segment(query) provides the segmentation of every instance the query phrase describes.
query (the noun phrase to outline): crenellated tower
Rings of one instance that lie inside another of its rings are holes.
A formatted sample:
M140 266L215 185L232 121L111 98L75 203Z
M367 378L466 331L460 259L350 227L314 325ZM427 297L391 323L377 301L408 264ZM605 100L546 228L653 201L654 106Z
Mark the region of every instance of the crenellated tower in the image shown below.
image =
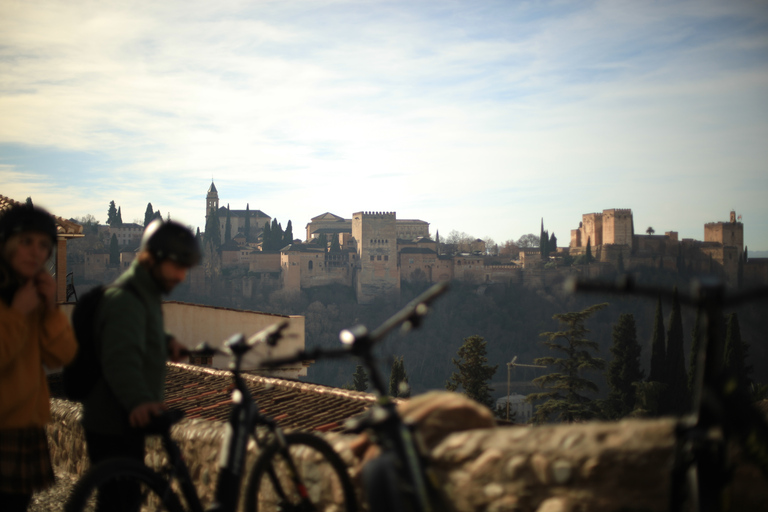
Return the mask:
M397 227L395 212L358 212L353 214L352 225L352 237L356 240L358 265L356 279L356 290L359 303L370 303L375 297L399 295L400 287L400 279L397 252Z

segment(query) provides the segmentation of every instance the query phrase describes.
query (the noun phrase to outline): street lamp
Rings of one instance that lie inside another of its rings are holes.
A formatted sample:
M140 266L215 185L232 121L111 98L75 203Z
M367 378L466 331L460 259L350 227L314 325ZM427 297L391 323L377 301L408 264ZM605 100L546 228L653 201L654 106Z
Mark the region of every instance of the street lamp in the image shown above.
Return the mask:
M510 362L506 363L508 372L507 387L506 419L509 422L510 402L511 373L511 367L518 367L541 368L546 368L546 366L539 365L535 365L521 364L516 363L517 357L518 356L514 356Z

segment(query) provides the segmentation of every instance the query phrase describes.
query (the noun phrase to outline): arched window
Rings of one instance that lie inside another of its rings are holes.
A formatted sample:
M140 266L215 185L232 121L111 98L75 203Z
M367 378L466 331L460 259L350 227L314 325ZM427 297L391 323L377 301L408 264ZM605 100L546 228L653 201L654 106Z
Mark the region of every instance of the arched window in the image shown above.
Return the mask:
M313 269L313 262L311 259L308 263L308 269L311 270Z

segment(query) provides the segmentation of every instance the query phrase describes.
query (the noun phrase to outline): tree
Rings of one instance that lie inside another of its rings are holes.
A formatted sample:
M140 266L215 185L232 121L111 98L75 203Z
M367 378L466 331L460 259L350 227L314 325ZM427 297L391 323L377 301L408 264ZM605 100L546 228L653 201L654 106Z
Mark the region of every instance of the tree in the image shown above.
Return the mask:
M145 227L152 221L154 217L154 213L153 208L151 203L148 203L145 211L144 218L143 226Z
M318 243L319 246L325 250L327 250L328 246L328 241L327 236L325 233L321 233L316 239Z
M389 395L393 397L407 398L410 397L410 390L407 373L404 366L404 356L395 357L391 368L389 382Z
M218 221L218 217L214 208L212 208L206 220L206 224L204 234L204 241L205 245L211 245L217 251L221 244L221 239L220 226Z
M232 237L231 218L231 214L230 209L228 204L227 208L225 224L224 243L226 243L230 241Z
M548 252L551 253L557 253L557 239L554 233L554 231L550 236L548 244Z
M690 362L688 374L688 389L690 394L692 395L696 385L697 369L700 362L699 359L699 355L702 345L702 309L698 307L692 331L692 340L690 352Z
M292 244L294 239L292 229L292 224L291 220L289 220L286 226L286 228L283 237L283 247Z
M270 223L266 222L263 229L262 234L262 251L266 251L270 250L269 247L271 240L271 232Z
M654 228L650 226L646 229L646 233L650 236L654 234L655 232Z
M116 224L119 226L123 224L123 222L121 212L121 207L118 207L117 215L116 220Z
M659 297L657 304L654 320L654 324L652 333L651 350L650 372L648 377L648 381L658 382L662 383L665 382L666 367L666 349L662 311L661 298Z
M607 381L611 389L608 399L616 418L624 416L636 408L636 390L635 383L642 381L644 374L640 366L641 348L637 340L635 320L633 314L621 314L618 321L613 330L613 345L610 350L614 358L609 365L606 376Z
M665 371L666 378L663 382L668 386L665 395L666 411L679 415L685 413L689 409L690 401L688 392L683 343L683 331L682 316L677 287L675 287L673 293L673 301L667 334L667 349Z
M493 401L489 392L494 390L489 387L489 382L497 370L498 365L491 366L487 365L486 348L487 343L482 336L474 335L464 339L464 343L457 352L459 359L452 358L452 363L458 368L458 373L453 372L446 385L446 390L455 391L460 387L464 390L465 395L492 409Z
M516 243L519 248L532 248L539 247L539 243L540 239L539 237L531 233L524 235L519 238Z
M244 227L243 232L244 230L244 236L247 242L250 236L250 217L249 204L247 204L246 207L245 214Z
M589 237L588 236L586 248L585 263L589 263L593 261L594 259L592 255L591 246L591 238Z
M120 259L120 254L119 247L116 235L112 234L110 241L109 253L110 255L110 265L119 265Z
M548 246L549 238L548 232L544 230L543 219L542 217L541 222L539 244L540 255L544 258L548 258L549 254L549 250Z
M106 222L106 224L110 225L110 226L116 221L117 215L117 208L113 199L109 204L108 213L108 218Z
M607 302L590 306L581 311L554 315L553 318L565 326L564 330L553 332L544 332L539 335L547 339L543 344L550 349L563 353L565 357L544 357L535 359L534 364L549 366L554 366L558 371L538 377L532 381L548 391L528 395L527 401L545 400L537 407L533 418L536 423L542 423L554 416L566 422L591 418L596 416L596 409L591 399L581 393L588 392L598 393L598 388L595 383L581 376L583 370L602 370L605 366L605 360L591 356L590 351L599 351L598 343L585 338L590 331L583 325L592 315L608 306Z
M31 196L27 197L25 202L28 207L32 207L34 206L33 203Z
M340 252L341 249L337 234L334 234L331 239L330 248L329 252Z
M366 372L362 365L358 364L356 367L356 371L353 375L353 385L355 390L360 391L366 391L368 388L368 377Z
M625 268L623 256L623 252L620 251L618 255L617 265L617 269L618 273L622 274L625 272Z
M745 365L749 355L749 344L742 341L738 317L737 313L733 313L728 316L726 332L725 351L724 357L725 367L728 376L737 380L737 385L746 392L749 388L750 380L748 376L753 372L753 367Z

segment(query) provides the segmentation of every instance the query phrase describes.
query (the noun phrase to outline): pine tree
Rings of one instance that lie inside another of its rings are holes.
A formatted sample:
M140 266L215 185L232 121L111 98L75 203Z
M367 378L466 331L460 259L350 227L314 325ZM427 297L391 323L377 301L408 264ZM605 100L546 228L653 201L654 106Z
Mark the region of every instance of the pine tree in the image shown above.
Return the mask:
M666 377L663 382L668 386L665 394L667 407L665 412L669 412L679 415L685 413L689 409L690 403L688 392L687 380L683 343L683 331L682 316L677 287L674 288L673 295L673 301L667 334L667 352L665 373Z
M145 227L153 220L154 214L153 208L151 203L148 203L147 207L145 211L144 220L144 227Z
M362 365L356 365L356 370L353 376L353 385L355 390L360 391L366 391L368 388L368 377L366 372Z
M753 372L753 367L745 365L748 359L749 345L742 341L738 317L736 313L732 313L728 317L727 323L724 360L725 364L725 369L729 376L737 380L737 384L742 390L746 392L750 383L749 374Z
M227 209L225 224L224 243L226 243L230 241L232 237L231 229L231 214L230 209L228 204Z
M661 298L659 298L657 304L654 321L651 346L651 351L650 372L648 378L648 382L656 382L665 383L666 350L663 318L662 311Z
M395 357L391 368L389 383L389 395L396 398L408 398L410 395L410 389L408 383L408 377L404 365L404 356Z
M491 366L487 365L486 348L487 343L482 336L474 335L464 339L464 343L457 352L459 359L452 358L452 363L458 368L458 373L453 372L445 387L450 391L455 391L460 387L464 390L464 394L478 402L489 407L494 406L490 393L493 389L489 387L489 382L497 370L498 365Z
M555 367L559 371L538 377L532 381L548 391L528 395L527 401L546 400L537 407L533 418L536 423L545 422L553 416L567 422L595 417L596 409L591 399L581 394L586 391L597 393L599 389L595 383L581 376L582 370L601 370L605 368L605 360L591 356L590 352L599 350L598 343L585 338L586 334L590 332L584 325L585 321L597 312L607 307L607 302L590 306L582 311L554 315L553 318L565 326L565 330L553 332L544 332L539 335L547 339L543 344L550 349L564 353L566 357L546 357L534 359L535 364Z
M245 212L244 229L244 236L246 240L247 242L250 236L250 218L249 203L248 205L247 203Z
M697 311L692 332L692 340L690 354L690 362L688 374L688 385L689 395L693 396L694 390L696 386L697 369L700 362L699 359L699 355L702 345L702 311L700 307Z
M613 356L606 375L607 381L611 389L608 400L612 407L615 417L622 417L634 410L636 403L636 391L635 384L643 379L644 373L640 366L641 348L637 340L635 319L632 314L621 314L613 330L613 345L610 350Z
M120 259L120 254L118 242L116 235L112 234L110 241L109 251L110 257L110 265L119 265Z
M106 224L110 225L110 226L116 221L117 215L117 208L113 199L109 204L108 213L108 218L106 222Z

